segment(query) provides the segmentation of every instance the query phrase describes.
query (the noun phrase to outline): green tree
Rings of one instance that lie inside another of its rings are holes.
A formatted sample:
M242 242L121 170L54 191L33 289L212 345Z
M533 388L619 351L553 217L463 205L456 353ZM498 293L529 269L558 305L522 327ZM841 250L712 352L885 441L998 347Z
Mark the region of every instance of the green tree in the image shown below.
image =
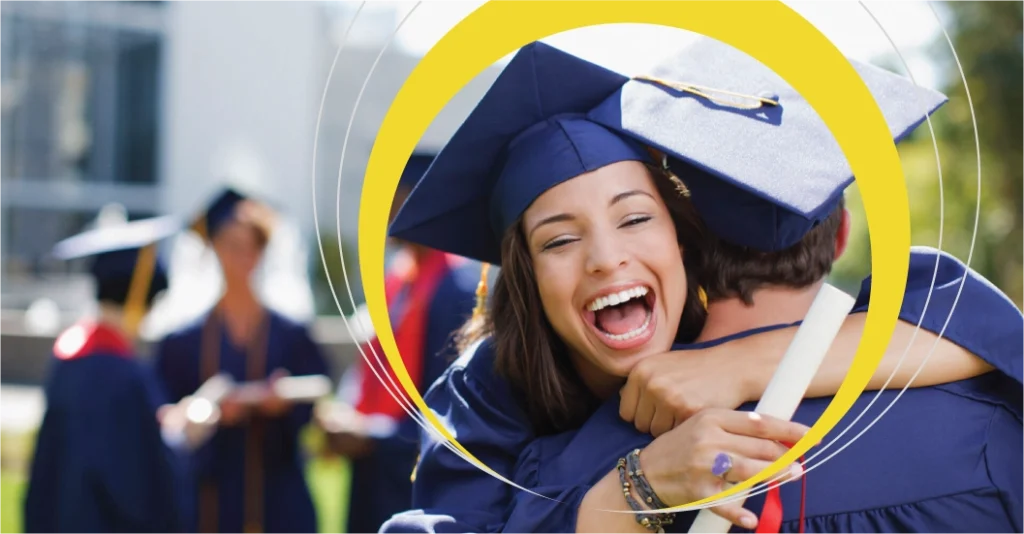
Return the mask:
M1024 173L1022 98L1024 98L1022 40L1024 5L1020 2L949 2L936 6L964 71L977 123L981 165L981 187L978 193L978 161L968 95L948 43L940 32L929 53L943 73L941 89L951 100L932 117L942 168L941 192L934 147L926 124L899 147L910 199L912 244L938 246L941 223L942 249L966 261L971 253L970 266L1001 288L1020 306L1024 297L1022 214L1024 210ZM847 251L855 259L843 262L834 277L845 286L870 264L865 221L854 220L856 232ZM854 187L848 196L851 207L858 213L860 199ZM977 233L972 254L970 248L977 216ZM940 193L943 209L940 217Z
M350 301L345 281L345 274L351 288L353 299L357 305L365 302L361 282L356 243L343 241L339 251L337 235L327 234L321 237L321 244L327 264L327 270L324 269L324 262L321 258L318 251L314 250L313 261L315 266L314 289L316 311L318 315L339 315L338 302L341 305L341 314L351 315L355 310ZM328 272L338 301L337 304L331 294L331 286L328 282Z

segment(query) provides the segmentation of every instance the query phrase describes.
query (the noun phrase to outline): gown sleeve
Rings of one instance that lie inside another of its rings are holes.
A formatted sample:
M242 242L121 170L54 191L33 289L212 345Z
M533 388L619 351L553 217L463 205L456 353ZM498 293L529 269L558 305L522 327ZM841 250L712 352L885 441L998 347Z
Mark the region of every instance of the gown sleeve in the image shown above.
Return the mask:
M521 457L515 472L515 482L531 491L516 490L502 532L575 532L579 507L593 484L587 481L578 484L568 480L564 483L553 483L541 474L546 465L557 459L571 470L591 471L595 465L589 455L573 454L578 451L569 450L570 454L560 454L566 449L565 434L554 437L540 438L529 445ZM606 458L601 458L597 465L607 465Z
M532 426L511 386L495 372L493 347L486 340L468 349L427 392L424 400L436 416L452 435L479 460L496 472L510 479L521 452L533 437ZM381 532L497 532L503 528L505 514L515 489L473 465L447 448L442 440L431 432L423 431L421 435L420 455L413 490L413 510L398 514L382 526Z
M927 247L913 247L911 253L906 291L900 312L900 319L911 324L921 324L921 328L936 333L964 348L985 361L1018 384L1023 384L1022 375L1024 344L1024 316L1009 298L986 279L949 254ZM868 308L872 279L869 275L863 282L853 312L865 312Z
M289 330L291 341L288 351L286 369L292 376L315 375L329 375L329 369L321 348L312 337L310 331L304 325L295 323L283 327ZM294 406L288 416L290 429L297 432L311 420L313 408L312 404L299 404Z
M651 442L651 436L637 431L619 417L619 397L616 395L604 402L592 416L578 429L536 439L525 450L516 468L514 481L533 492L517 491L514 495L503 530L507 532L576 532L577 517L582 513L606 514L602 511L580 510L583 499L593 486L615 468L616 462L634 448L642 448Z
M194 393L199 386L199 371L198 367L199 359L201 328L195 327L190 327L171 333L159 341L155 346L152 366L166 402L176 403L185 397Z

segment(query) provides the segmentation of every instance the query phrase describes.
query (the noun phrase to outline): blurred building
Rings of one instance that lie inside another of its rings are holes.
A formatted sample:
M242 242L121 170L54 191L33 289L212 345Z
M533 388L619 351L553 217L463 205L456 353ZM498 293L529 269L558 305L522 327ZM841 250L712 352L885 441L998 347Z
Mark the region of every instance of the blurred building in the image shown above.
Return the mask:
M52 298L61 310L73 312L92 293L79 265L64 265L46 259L53 243L84 228L104 205L114 202L124 205L130 219L168 213L190 214L228 178L266 198L289 214L302 246L286 247L289 261L309 273L320 260L314 241L313 172L316 168L316 207L321 230L333 237L339 225L345 246L355 246L358 204L363 172L377 129L400 86L418 60L392 44L377 62L377 56L395 29L397 4L377 4L363 9L337 64L324 102L317 157L313 162L317 115L331 63L359 2L4 2L0 8L2 23L2 220L0 249L3 309L23 309L40 297ZM487 71L452 102L424 138L424 147L440 148L497 74ZM339 207L338 174L344 137L358 94L375 60L377 64L353 120L345 157ZM307 256L295 259L294 249Z

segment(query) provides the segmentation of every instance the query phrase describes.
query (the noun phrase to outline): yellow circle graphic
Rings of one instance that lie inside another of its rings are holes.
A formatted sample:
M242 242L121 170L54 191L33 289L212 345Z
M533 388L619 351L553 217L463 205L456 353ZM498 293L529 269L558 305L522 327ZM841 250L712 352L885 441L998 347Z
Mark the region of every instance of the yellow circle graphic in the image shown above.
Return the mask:
M359 259L366 299L373 324L388 361L408 396L438 433L486 473L505 480L458 443L424 403L400 357L388 317L383 280L383 274L387 218L401 172L426 129L451 98L488 66L529 43L560 32L595 25L621 23L657 24L700 33L737 48L774 70L809 102L829 128L844 153L858 181L869 228L873 279L864 333L848 375L829 406L809 432L794 448L759 474L712 497L670 509L674 511L705 505L754 486L797 460L836 425L862 393L881 360L896 325L909 267L910 230L908 198L899 158L883 115L854 68L831 42L807 20L781 2L644 1L544 2L489 1L452 28L422 59L401 88L384 119L368 162L359 213Z

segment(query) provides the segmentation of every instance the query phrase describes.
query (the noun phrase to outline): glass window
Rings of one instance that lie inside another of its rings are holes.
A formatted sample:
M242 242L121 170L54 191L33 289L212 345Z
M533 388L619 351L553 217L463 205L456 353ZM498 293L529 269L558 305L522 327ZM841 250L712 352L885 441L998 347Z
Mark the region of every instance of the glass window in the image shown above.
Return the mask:
M100 24L88 18L89 2L56 3L63 11L46 8L35 14L30 1L12 8L7 2L1 7L3 29L2 64L4 142L2 158L3 180L76 181L126 183L155 183L157 179L160 46L160 33ZM110 5L97 4L109 11ZM126 6L138 11L140 6Z

